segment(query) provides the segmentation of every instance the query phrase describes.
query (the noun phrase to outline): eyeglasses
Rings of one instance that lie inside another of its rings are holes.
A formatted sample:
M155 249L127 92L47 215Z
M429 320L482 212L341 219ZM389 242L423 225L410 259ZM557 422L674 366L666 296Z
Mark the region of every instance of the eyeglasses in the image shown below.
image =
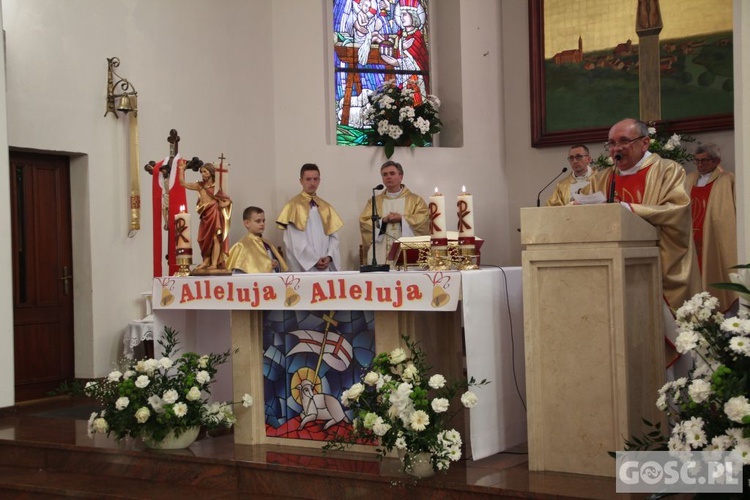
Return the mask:
M624 148L630 145L634 142L645 137L646 136L642 135L632 139L626 139L622 138L618 141L613 141L611 140L605 143L605 146L609 149L616 148L614 147Z
M569 162L578 161L582 160L582 159L590 157L587 155L582 155L578 154L576 155L572 155L567 157L567 159Z
M708 164L712 163L716 160L710 158L702 159L697 159L697 157L694 161L695 165Z

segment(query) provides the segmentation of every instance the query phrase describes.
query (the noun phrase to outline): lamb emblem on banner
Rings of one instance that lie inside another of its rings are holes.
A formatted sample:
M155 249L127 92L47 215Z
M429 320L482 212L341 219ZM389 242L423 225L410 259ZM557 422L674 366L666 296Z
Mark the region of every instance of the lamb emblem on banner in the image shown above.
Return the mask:
M292 378L292 396L302 407L300 414L301 420L299 429L303 429L308 423L318 420L325 421L324 430L342 421L350 422L339 400L335 397L329 394L322 393L322 385L319 373L322 362L326 363L333 371L345 371L351 363L353 355L353 349L351 343L339 334L329 331L331 326L337 326L338 322L332 318L336 314L332 310L331 314L324 314L323 319L326 323L325 331L321 332L313 330L296 330L289 333L299 338L299 343L287 353L287 357L300 353L312 353L318 355L317 365L314 371L307 367L302 368L296 372Z

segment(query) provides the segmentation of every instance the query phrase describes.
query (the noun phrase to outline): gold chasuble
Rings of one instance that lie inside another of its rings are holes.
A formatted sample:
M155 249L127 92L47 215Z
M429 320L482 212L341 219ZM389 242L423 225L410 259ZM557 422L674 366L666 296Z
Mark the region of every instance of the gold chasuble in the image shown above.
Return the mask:
M682 306L684 302L700 291L700 280L693 243L690 199L685 189L685 172L682 166L674 161L663 159L658 154L652 154L643 160L638 173L627 176L615 175L615 188L619 201L626 202L634 213L660 229L659 243L662 271L663 289L664 296L672 309L676 309ZM601 191L605 196L609 193L614 167L610 167L597 173L594 177L590 188L584 189L583 192Z
M727 309L736 298L735 293L710 287L711 283L729 282L730 267L737 264L736 212L734 176L718 166L710 175L708 182L703 188L696 185L700 176L696 171L687 175L686 188L691 197L694 238L699 257L700 272L703 290L708 291L719 300L722 309Z
M553 192L546 202L546 206L562 206L570 204L573 198L571 192L578 193L585 187L589 185L590 181L593 177L594 173L593 169L589 168L586 174L580 177L576 177L574 172L557 183Z
M401 214L404 221L409 224L415 236L421 236L429 234L429 210L427 205L423 198L413 193L404 186L400 195L396 199L404 199L404 208ZM365 249L369 248L372 242L372 199L368 199L367 203L360 215L360 227L362 244ZM384 208L384 201L387 195L383 192L375 197L377 212L381 218L387 214ZM400 226L394 235L392 231L387 231L388 234L396 238L400 237L402 232ZM392 243L391 239L387 238L385 255L387 255ZM401 222L394 222L387 225L401 226Z
M326 236L330 236L343 226L343 222L331 205L318 196L312 196L303 192L290 200L283 208L276 221L277 227L280 229L285 230L288 224L291 224L300 231L304 231L306 227L311 206L311 201L316 204L321 217L324 230Z
M233 245L229 253L229 258L227 262L227 269L233 270L237 269L249 274L254 273L266 273L275 272L272 266L272 260L268 252L270 251L274 257L279 263L279 272L286 272L288 268L286 263L274 246L265 241L263 238L249 233L242 239Z

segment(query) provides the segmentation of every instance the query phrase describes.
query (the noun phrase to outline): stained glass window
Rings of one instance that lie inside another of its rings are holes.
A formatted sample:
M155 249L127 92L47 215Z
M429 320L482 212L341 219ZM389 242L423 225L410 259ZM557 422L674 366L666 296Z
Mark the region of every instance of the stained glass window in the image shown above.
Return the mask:
M335 100L338 145L367 145L367 132L369 128L363 119L369 96L386 80L395 80L399 86L414 89L416 102L426 97L430 93L427 0L334 0L333 9Z

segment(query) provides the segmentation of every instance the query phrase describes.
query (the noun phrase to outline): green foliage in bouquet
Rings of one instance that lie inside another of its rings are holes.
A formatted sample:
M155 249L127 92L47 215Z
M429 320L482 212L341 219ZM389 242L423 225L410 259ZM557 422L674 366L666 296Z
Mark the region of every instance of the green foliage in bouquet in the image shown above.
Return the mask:
M236 420L232 408L233 403L221 402L209 403L207 398L219 366L227 361L231 353L228 349L225 353L201 355L191 352L184 353L174 361L170 358L178 351L177 331L165 326L163 338L157 342L163 349L161 359L127 360L123 370L113 370L103 379L86 384L84 394L98 400L102 405L102 409L91 414L88 424L89 437L96 433L105 433L116 438L144 436L155 442L163 440L172 430L177 437L186 430L197 426L212 429L222 426L231 427ZM252 405L251 395L245 394L242 402L245 407Z
M433 95L428 95L421 103L416 100L414 90L408 86L402 89L398 86L394 80L386 80L375 92L368 97L369 102L363 114L364 123L371 128L368 133L368 141L370 145L380 145L384 146L385 157L389 158L393 155L395 146L407 146L418 147L432 145L432 134L437 134L443 128L439 116L440 99Z
M343 393L340 401L353 412L353 428L349 434L335 438L324 446L324 450L343 449L353 444L373 444L378 446L377 451L382 458L395 448L404 453L407 466L412 455L422 452L431 452L433 469L446 470L451 462L460 459L462 441L460 432L448 427L448 423L462 408L451 409L451 401L461 393L460 400L462 407L471 408L476 406L478 399L469 387L487 385L488 381L475 382L474 378L453 381L449 381L441 374L430 375L425 355L416 343L410 340L408 336L401 336L408 349L398 348L390 352L378 354L361 380Z

